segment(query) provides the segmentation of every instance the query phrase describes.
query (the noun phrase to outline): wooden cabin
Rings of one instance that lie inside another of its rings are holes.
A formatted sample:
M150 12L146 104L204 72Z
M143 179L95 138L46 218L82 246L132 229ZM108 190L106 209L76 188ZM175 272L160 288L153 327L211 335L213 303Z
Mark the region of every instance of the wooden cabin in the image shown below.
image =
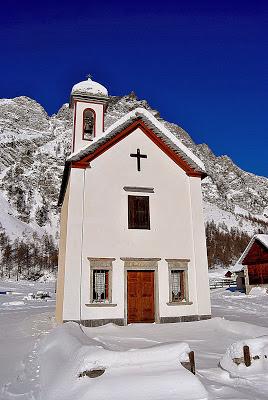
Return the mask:
M237 279L237 285L239 289L244 289L247 295L253 287L259 286L268 288L268 234L258 234L253 237L245 250L238 261L236 265L236 269L238 274Z

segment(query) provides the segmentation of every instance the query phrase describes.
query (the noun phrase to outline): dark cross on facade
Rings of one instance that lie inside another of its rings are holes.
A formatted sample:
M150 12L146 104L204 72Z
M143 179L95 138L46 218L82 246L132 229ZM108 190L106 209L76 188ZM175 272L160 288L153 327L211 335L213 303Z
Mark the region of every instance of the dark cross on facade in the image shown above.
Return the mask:
M147 155L140 154L140 149L137 149L137 153L135 154L130 154L130 157L134 157L137 158L137 170L140 171L140 159L143 158L147 158Z

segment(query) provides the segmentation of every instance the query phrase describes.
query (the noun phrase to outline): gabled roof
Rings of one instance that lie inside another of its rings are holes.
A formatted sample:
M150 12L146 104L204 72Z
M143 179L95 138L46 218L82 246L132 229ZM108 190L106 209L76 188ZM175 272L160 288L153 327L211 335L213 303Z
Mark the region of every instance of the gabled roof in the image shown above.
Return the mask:
M88 145L76 152L71 154L67 159L69 161L78 161L86 156L91 154L102 145L107 142L128 126L138 119L142 120L155 134L157 136L161 138L168 147L176 153L194 169L198 172L202 172L205 173L205 167L201 160L196 156L177 138L166 128L148 111L142 108L136 108L136 109L128 113L108 128L101 137L97 137Z
M90 162L116 143L136 129L141 128L145 134L146 134L176 162L176 157L180 161L176 163L180 165L191 176L199 176L203 179L206 175L205 168L203 162L196 156L160 122L148 111L142 108L137 108L128 113L113 124L104 132L102 136L94 138L92 142L78 151L73 153L67 158L64 171L59 201L59 205L62 203L68 180L70 166L84 162Z
M238 272L242 270L244 268L243 261L249 252L252 246L255 241L259 241L268 251L268 234L258 234L254 235L248 244L246 248L240 257L237 262L231 269L234 272Z

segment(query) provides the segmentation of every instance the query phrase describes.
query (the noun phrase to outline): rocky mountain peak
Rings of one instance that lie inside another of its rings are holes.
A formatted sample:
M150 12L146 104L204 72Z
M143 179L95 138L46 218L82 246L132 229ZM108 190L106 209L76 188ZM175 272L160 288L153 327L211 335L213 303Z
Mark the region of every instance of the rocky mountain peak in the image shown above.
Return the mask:
M59 109L57 113L49 117L43 107L35 101L25 96L21 96L14 99L0 99L0 197L9 202L10 206L8 212L18 223L22 222L27 225L27 232L35 232L41 229L53 234L57 238L58 226L58 214L57 201L65 158L70 152L73 112L66 103ZM268 179L244 171L234 164L228 156L216 156L207 144L196 144L185 130L176 124L163 120L157 110L152 109L146 100L139 100L133 91L125 96L110 96L105 116L105 128L107 128L128 112L138 107L143 107L151 112L177 137L197 155L205 164L208 176L202 183L205 206L205 216L207 221L223 221L230 227L234 226L251 234L258 229L267 230L268 217L267 213L268 205ZM1 210L0 215L0 221L7 232L11 231L10 225L6 224L5 210Z
M69 104L68 103L64 103L60 108L57 113L52 116L53 117L61 120L72 121L72 119L73 111L69 108Z
M18 133L27 130L32 130L40 132L45 131L49 129L49 117L47 113L43 107L38 103L34 100L28 97L24 96L20 96L13 99L0 99L0 128L1 134L10 133Z

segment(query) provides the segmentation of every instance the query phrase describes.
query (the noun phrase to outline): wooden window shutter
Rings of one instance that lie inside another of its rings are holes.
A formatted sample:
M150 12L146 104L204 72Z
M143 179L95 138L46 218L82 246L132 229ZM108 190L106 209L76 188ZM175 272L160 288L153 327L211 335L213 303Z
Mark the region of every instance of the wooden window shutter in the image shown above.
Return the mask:
M131 229L150 229L150 224L149 201L149 196L128 196L128 228Z
M128 196L128 225L129 229L133 229L135 225L135 196Z
M109 299L109 271L107 271L109 270L105 271L105 299Z
M185 297L185 273L184 271L180 271L181 285L180 284L181 294L181 299L184 299Z

